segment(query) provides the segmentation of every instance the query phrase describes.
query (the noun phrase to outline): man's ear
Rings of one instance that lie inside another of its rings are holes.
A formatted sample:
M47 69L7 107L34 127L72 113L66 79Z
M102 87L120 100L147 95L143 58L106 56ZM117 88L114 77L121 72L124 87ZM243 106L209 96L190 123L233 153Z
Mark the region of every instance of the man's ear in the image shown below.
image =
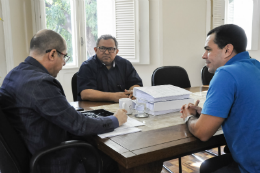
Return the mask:
M116 54L118 54L119 50L118 48L116 51Z
M224 49L225 49L225 58L226 58L230 57L234 50L234 46L231 44L227 44Z
M51 61L55 60L54 59L54 55L56 51L57 50L53 49L52 50L48 55L48 59Z
M97 53L97 47L94 47L95 53Z

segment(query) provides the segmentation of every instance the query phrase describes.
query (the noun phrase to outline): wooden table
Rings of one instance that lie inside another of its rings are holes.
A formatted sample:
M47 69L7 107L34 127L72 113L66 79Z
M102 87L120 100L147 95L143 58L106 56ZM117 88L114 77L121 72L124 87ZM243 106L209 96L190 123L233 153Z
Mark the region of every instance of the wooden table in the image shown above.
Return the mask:
M196 152L226 144L225 138L224 138L222 130L218 130L215 135L206 142L202 142L191 134L187 128L186 123L185 125L182 120L181 124L174 125L161 128L159 127L154 129L142 127L145 129L141 132L135 133L103 139L96 137L95 138L98 148L107 154L116 161L117 161L121 172L124 173L160 173L162 169L163 162L172 159L181 157ZM94 102L82 101L80 102L76 102L70 103L74 106L80 106L86 110L90 110L90 107L113 104L108 102ZM153 117L156 121L160 121L160 119L165 122L165 116L151 116L147 119L143 118L138 120L142 121L142 120L146 121L146 124L149 128L149 124L153 121ZM203 86L201 87L194 87L187 89L193 92L200 92L208 90L208 86ZM181 113L172 113L172 116L176 116L180 117Z

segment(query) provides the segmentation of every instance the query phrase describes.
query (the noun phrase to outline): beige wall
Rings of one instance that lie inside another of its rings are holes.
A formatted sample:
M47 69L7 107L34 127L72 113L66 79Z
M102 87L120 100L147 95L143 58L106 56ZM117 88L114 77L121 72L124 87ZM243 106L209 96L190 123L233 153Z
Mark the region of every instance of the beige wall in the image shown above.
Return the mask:
M204 62L201 57L206 36L206 0L150 0L150 36L151 64L146 66L144 65L134 65L143 80L144 86L151 86L151 77L153 70L160 66L181 66L187 70L192 86L197 86L201 85L200 70L204 66Z
M29 43L33 33L32 26L31 0L9 0L10 10L11 25L12 39L13 48L14 66L17 66L21 61L22 63L27 56L28 56L29 50Z
M204 65L204 62L201 57L203 50L205 40L206 26L206 0L168 0L164 0L163 3L163 46L164 44L163 50L164 54L163 65L174 65L183 67L188 73L190 80L192 86L197 86L201 85L200 70Z

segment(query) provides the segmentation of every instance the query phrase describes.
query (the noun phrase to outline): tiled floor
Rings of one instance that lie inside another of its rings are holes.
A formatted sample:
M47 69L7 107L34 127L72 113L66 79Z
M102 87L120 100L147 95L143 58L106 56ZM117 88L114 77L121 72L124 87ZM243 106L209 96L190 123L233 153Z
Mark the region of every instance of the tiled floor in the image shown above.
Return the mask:
M181 158L182 166L182 173L199 173L199 168L201 164L203 161L208 159L214 157L213 155L209 154L206 152L200 152L198 153L194 153L194 155L191 155L185 156ZM171 172L175 173L179 173L179 164L178 159L174 159L169 161L164 162L164 164ZM213 148L215 149L211 149L210 151L216 154L218 153L218 148ZM162 173L170 173L170 172L163 168L161 172ZM222 146L221 149L221 153L224 154L223 150L224 146Z

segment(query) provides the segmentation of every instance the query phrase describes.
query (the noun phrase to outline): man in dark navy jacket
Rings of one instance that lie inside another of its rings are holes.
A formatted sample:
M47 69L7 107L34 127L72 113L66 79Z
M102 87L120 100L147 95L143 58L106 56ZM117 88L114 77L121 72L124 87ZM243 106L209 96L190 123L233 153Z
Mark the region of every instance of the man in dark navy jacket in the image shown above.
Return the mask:
M46 147L56 145L66 140L70 140L72 135L83 138L89 135L98 134L112 131L119 126L126 122L127 116L124 110L119 110L112 116L101 118L90 118L77 111L70 105L66 99L62 86L55 78L66 62L69 58L66 53L67 49L65 40L57 33L51 30L40 30L32 39L30 45L30 55L18 66L8 73L0 89L0 107L7 116L10 122L22 138L32 154ZM83 172L83 166L79 163L75 163L74 156L76 151L69 150L57 152L42 162L40 171L48 173L68 173ZM118 171L117 165L107 156L100 152L103 160L103 167L104 171L113 173Z
M118 102L120 98L126 98L128 97L133 99L132 92L133 88L142 86L142 81L138 74L131 63L127 60L117 55L118 51L118 43L115 37L113 37L110 35L102 35L97 41L96 47L94 49L97 54L86 60L81 66L78 75L77 85L78 85L77 92L78 90L78 100L103 101L109 101Z

